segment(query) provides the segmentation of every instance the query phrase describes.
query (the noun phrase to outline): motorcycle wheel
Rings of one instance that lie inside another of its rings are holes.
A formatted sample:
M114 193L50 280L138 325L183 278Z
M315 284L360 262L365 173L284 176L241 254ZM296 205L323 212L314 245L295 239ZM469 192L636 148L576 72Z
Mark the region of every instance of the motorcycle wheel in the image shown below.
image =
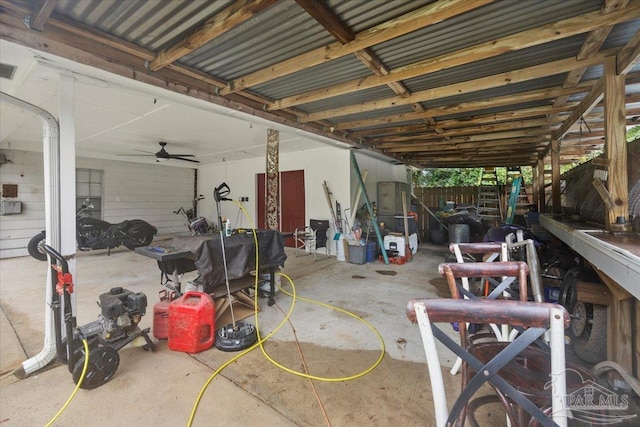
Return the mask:
M28 243L27 248L29 255L36 259L40 261L47 261L47 254L40 249L40 244L45 242L46 236L45 232L41 232L33 237Z
M139 238L141 239L137 239L137 242L130 244L125 245L129 250L133 250L137 247L147 246L150 245L153 239L153 235L149 235Z

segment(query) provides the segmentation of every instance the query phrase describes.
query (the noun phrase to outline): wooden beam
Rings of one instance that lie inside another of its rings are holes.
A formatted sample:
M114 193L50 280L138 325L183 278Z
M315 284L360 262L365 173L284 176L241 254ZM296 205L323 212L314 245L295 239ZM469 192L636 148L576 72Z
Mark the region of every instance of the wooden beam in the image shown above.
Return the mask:
M629 73L640 57L640 31L638 31L629 41L618 55L617 60L617 73L621 75L625 75Z
M606 157L609 161L607 187L615 205L610 209L606 209L605 222L608 230L612 230L612 224L615 224L617 216L628 219L629 211L629 196L627 162L627 146L625 134L625 77L616 72L617 58L613 56L606 58L604 65L605 119L605 151Z
M315 101L367 89L386 84L391 81L400 81L416 77L485 59L509 52L526 48L579 34L593 30L604 25L613 25L640 17L640 1L635 0L626 8L604 16L597 11L560 21L474 46L408 65L391 71L388 76L371 76L336 85L315 90L280 99L271 104L268 109L278 109Z
M546 209L546 203L545 180L544 161L544 157L541 155L537 160L538 182L537 181L539 198L538 201L538 212L543 213Z
M557 131L554 132L554 139L562 139L572 126L584 115L588 114L603 98L603 94L604 84L603 79L600 79L593 87L589 93L580 103L578 107L574 109L571 115L564 122Z
M418 139L426 140L430 139L441 138L445 136L452 137L483 134L487 133L500 132L514 130L519 130L536 129L537 132L544 132L549 133L550 129L541 129L541 127L548 124L548 119L523 120L510 122L491 124L469 127L446 129L441 135L434 132L429 133L413 134L394 136L390 136L368 139L369 142L378 144L382 143L399 142L407 142Z
M595 55L599 51L610 32L613 26L603 26L590 31L577 56L578 61ZM573 70L568 73L563 86L566 87L575 87L580 81L587 67ZM618 9L628 6L628 0L606 0L604 5L601 9L601 14L606 15ZM568 99L567 95L556 99L556 105L564 105Z
M343 44L347 44L355 39L356 35L325 2L320 2L313 0L296 0L297 3L339 41ZM367 48L359 51L353 52L355 56L376 75L384 76L389 74L389 70L377 56L374 52ZM394 92L401 97L406 97L410 95L410 91L400 82L391 82L386 85ZM411 105L414 110L419 112L425 109L419 104L415 103Z
M220 92L224 95L266 82L328 61L336 59L401 36L430 25L435 24L492 2L494 0L443 0L435 2L373 27L357 34L353 41L343 45L339 42L324 46L254 72L233 81Z
M14 3L2 2L4 8L0 14L0 37L8 41L65 58L77 62L104 70L120 76L225 107L237 111L263 118L270 121L324 136L335 141L351 144L340 132L332 132L324 127L316 124L301 124L294 114L276 114L267 112L261 107L265 103L251 102L250 95L239 94L225 98L215 95L216 80L209 76L199 74L196 70L185 71L186 67L172 64L154 73L145 68L143 59L150 59L155 56L152 52L124 42L117 43L112 36L105 35L80 24L73 26L57 17L54 13L48 22L45 31L41 33L31 31L24 26L23 17L28 11Z
M560 165L559 161L560 153L560 144L558 139L552 137L551 144L551 155L552 177L552 209L553 213L561 213L561 199L560 176Z
M316 121L336 117L391 108L418 102L435 100L477 91L506 86L547 76L560 73L566 70L583 66L578 64L573 57L567 59L511 71L463 82L448 85L417 92L407 97L395 97L326 110L312 113L301 119L304 122ZM514 94L478 101L449 105L427 109L422 113L414 113L416 117L422 114L432 116L449 115L495 107L553 98L560 95L587 92L589 87L581 88L550 88ZM603 55L596 59L592 59L590 65L600 64L604 59Z
M30 17L29 24L30 29L37 31L43 31L46 23L49 18L55 9L60 0L38 0L34 2L34 3Z
M153 61L149 64L149 70L156 71L176 61L186 55L196 50L208 42L230 30L249 19L259 12L273 4L276 0L236 0L219 13L209 19L196 31L167 49L162 50Z
M537 183L538 183L538 173L537 164L532 166L531 171L532 169L532 184L531 182L533 199L532 201L534 206L539 206L539 187ZM537 213L538 212L540 211L536 209Z
M439 126L443 128L454 127L472 126L479 124L515 120L524 118L541 116L553 113L566 111L578 105L574 104L558 107L547 106L516 109L500 113L489 114L465 117L456 119L442 120L438 121ZM338 123L333 127L337 130L350 130L372 126L417 120L415 113L407 113L394 116L387 115L379 118Z
M498 132L481 133L472 135L455 137L445 140L441 137L436 140L428 141L418 138L411 140L399 142L388 142L376 143L375 146L379 148L391 150L397 148L413 147L418 148L422 146L433 146L440 143L444 146L453 146L459 143L476 143L488 141L496 141L509 140L515 142L519 139L526 138L533 138L537 141L544 139L548 141L551 138L541 138L542 135L548 135L550 130L543 129L530 130Z
M463 148L496 148L505 149L506 146L510 151L520 149L524 146L530 147L534 146L546 147L548 141L539 137L521 137L517 138L510 138L501 140L491 139L480 141L470 141L456 140L453 142L445 141L430 143L417 143L393 146L389 147L385 146L375 146L380 149L384 152L394 153L409 152L432 151L454 151Z

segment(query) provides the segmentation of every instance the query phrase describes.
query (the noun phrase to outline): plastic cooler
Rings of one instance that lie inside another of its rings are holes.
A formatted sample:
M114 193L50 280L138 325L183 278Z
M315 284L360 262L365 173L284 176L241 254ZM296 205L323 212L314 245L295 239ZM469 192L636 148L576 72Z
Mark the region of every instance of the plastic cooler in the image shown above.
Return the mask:
M212 298L206 293L193 291L189 291L179 298L173 301L169 305L169 319L168 346L171 350L189 353L197 353L208 349L214 344L215 330L215 306Z

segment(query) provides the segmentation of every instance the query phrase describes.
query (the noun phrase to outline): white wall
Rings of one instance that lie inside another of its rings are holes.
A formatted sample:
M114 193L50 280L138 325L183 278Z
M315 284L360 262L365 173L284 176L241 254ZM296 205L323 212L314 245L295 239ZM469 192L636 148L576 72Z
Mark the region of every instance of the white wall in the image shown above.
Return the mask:
M108 161L86 158L76 158L76 168L98 169L103 171L103 219L113 223L128 219L141 218L156 226L160 235L187 231L182 218L171 212L182 206L189 208L193 197L194 179L194 169L116 161ZM0 216L0 259L27 255L26 247L29 239L44 229L44 193L43 160L42 153L13 150L0 150L10 162L0 166L0 184L18 184L18 199L8 199L22 201L22 214Z
M349 151L328 147L298 153L280 154L279 165L280 172L304 169L306 201L305 199L307 223L309 218L330 219L330 213L321 182L326 181L333 198L345 207L349 205ZM257 226L257 184L256 175L266 171L266 159L256 159L247 161L226 162L222 165L205 165L199 167L198 191L205 196L200 213L211 220L217 221L217 214L212 190L223 182L227 183L231 190L230 197L237 201L240 196L248 196L250 201L243 204L251 217L251 221ZM231 202L221 202L221 216L230 218L234 228L251 226L248 221L242 214L237 222L239 206Z
M344 209L355 209L351 205L359 185L352 167L349 150L332 147L280 155L279 166L280 172L295 170L304 170L305 177L306 211L306 222L310 219L332 219L322 185L325 180L335 206L336 200L340 203L344 217L351 212ZM204 194L206 198L201 204L202 208L200 214L211 220L218 221L213 194L213 189L225 181L231 189L231 197L235 200L242 196L249 196L249 202L242 204L251 216L252 223L257 224L256 191L256 175L265 172L266 164L264 159L247 161L227 162L222 165L209 165L199 166L198 192ZM361 172L368 169L368 175L365 186L369 197L372 202L377 198L377 181L394 181L407 182L406 168L402 165L398 166L363 155L355 154ZM242 215L236 224L239 208L235 203L221 202L221 216L230 218L233 227L250 227L248 222ZM328 233L331 237L336 231L332 228ZM364 202L364 197L360 198L359 206Z

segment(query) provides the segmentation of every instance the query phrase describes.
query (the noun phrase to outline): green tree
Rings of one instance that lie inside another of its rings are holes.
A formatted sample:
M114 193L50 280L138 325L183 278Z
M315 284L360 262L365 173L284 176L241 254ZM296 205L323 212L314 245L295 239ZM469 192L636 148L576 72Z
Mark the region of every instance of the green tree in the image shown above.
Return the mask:
M478 185L482 175L482 168L430 168L419 171L414 171L413 176L413 183L418 187L440 187L471 186ZM603 150L598 150L582 156L574 162L570 164L561 166L561 174L571 169L602 154ZM640 138L640 126L635 126L628 129L626 135L627 143ZM526 184L531 184L533 175L531 166L520 167L523 179ZM506 167L497 167L496 172L498 183L505 184L507 179Z
M413 181L416 186L421 187L443 187L466 186L471 186L478 185L481 175L483 169L477 168L429 168L419 171L415 171L413 175Z

